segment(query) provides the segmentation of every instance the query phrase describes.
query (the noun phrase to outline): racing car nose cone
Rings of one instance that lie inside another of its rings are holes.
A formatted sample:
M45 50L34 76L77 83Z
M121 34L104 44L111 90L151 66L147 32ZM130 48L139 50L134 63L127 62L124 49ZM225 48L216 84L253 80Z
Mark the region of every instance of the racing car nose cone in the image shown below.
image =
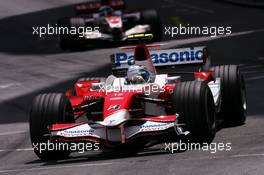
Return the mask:
M115 126L119 125L130 118L130 116L128 112L129 111L122 109L124 110L119 110L119 111L112 114L106 117L104 121L102 123L103 125L108 126Z

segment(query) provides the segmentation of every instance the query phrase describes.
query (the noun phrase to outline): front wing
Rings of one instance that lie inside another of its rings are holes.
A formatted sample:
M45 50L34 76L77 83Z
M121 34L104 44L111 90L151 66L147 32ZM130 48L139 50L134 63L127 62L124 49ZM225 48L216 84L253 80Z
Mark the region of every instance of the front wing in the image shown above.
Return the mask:
M104 126L100 124L96 123L91 124L85 123L81 123L59 124L55 124L51 125L50 130L52 140L53 139L58 139L68 141L79 141L104 142L125 143L129 140L142 135L154 133L159 133L170 132L172 131L179 135L182 134L181 130L175 121L155 121L147 120L138 125L126 126L122 124L118 127L112 127Z

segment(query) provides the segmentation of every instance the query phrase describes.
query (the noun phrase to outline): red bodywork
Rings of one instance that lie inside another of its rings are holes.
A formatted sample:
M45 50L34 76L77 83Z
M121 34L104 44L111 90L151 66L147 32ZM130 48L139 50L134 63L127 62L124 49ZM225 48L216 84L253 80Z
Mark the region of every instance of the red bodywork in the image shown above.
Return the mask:
M107 92L103 89L95 90L92 89L92 85L95 83L100 83L100 80L86 80L88 81L83 81L75 83L73 88L67 91L66 94L69 98L74 109L82 105L88 104L96 101L104 97L103 114L101 120L103 120L116 111L123 109L130 110L133 106L138 105L137 103L136 96L140 94L144 94L144 90L137 92L125 91L123 90L119 92ZM146 66L148 70L153 71L155 74L156 72L155 68L151 62L150 53L149 55L148 47L144 45L139 45L134 48L135 62L136 64L140 64ZM166 100L170 100L172 92L176 85L177 84L166 84L161 88L162 90L158 96L161 99ZM209 71L210 72L194 72L194 77L206 82L214 80L213 72ZM115 106L119 105L118 109L114 110L109 110L110 106Z
M144 86L134 91L121 89L112 91L108 91L107 88L101 88L100 80L86 80L84 81L80 81L75 83L72 89L68 90L66 93L72 105L73 109L75 109L75 116L81 115L85 112L91 113L89 120L97 121L105 127L106 138L102 141L107 143L109 128L113 127L120 128L122 144L126 140L124 135L124 123L128 121L136 121L140 123L149 121L154 122L161 122L161 127L167 127L162 125L162 124L167 122L170 124L174 123L177 119L177 115L170 111L173 111L170 103L174 88L176 89L178 81L173 83L166 83L156 92L150 92L149 97L154 93L156 99L165 110L163 111L167 111L165 115L161 114L155 115L145 115L145 104L146 90ZM152 63L149 52L147 47L143 45L140 45L134 48L135 64L143 65L151 72L156 74L156 70ZM49 127L50 131L58 131L72 128L83 125L86 123L80 122L78 123L58 124L54 124ZM207 82L214 80L214 76L212 72L194 72L194 78ZM111 117L120 112L124 112L124 117L119 119L123 121L115 125L111 125ZM101 104L86 111L82 111L81 107L98 102ZM79 139L83 140L101 140L103 139L89 136L89 137ZM96 112L100 114L93 118L92 112ZM142 133L147 133L148 129L143 127ZM126 118L126 112L129 113L129 118ZM68 138L60 138L63 139L70 139Z

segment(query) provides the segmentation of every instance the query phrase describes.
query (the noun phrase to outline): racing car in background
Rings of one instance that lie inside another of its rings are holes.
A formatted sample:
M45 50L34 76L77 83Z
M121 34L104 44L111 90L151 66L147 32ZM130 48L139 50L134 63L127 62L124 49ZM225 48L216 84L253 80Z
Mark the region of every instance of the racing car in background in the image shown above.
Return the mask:
M85 29L85 33L81 34L69 32L64 31L59 34L59 38L60 48L63 50L69 50L73 51L78 50L82 50L88 45L98 45L100 42L106 44L106 40L111 43L115 42L115 43L127 41L127 37L134 34L153 33L154 37L151 41L160 41L162 36L162 31L160 22L159 17L157 11L153 9L149 9L136 12L126 12L125 9L126 5L124 0L102 0L96 1L91 1L77 5L75 9L77 15L73 17L67 17L59 19L57 23L59 27L64 28L68 28L68 31L73 28L80 29Z
M104 78L80 78L65 94L57 93L40 94L33 101L30 116L30 133L32 144L51 142L56 143L88 142L99 143L101 149L117 149L126 148L136 150L152 146L156 144L167 142L175 142L182 138L188 138L190 142L201 143L211 143L215 136L218 120L231 124L243 124L246 119L246 91L243 76L236 65L226 65L211 67L207 47L198 47L162 50L157 50L151 45L138 45L128 48L111 56L114 74ZM193 77L192 81L182 81L182 77L174 74L158 74L156 68L160 67L175 66L174 70L183 65L193 65L197 66L197 71L191 73ZM70 150L42 150L34 149L37 156L44 160L64 158L70 154ZM116 73L127 69L127 75L120 77Z

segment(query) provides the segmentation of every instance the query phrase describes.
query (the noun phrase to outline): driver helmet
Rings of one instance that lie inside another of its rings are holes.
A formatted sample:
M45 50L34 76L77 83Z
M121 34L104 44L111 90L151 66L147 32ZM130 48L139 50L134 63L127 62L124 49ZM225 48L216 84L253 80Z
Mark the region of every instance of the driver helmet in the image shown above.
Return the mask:
M100 8L98 12L101 16L108 16L113 14L114 10L109 6L104 6L100 7Z
M153 78L152 73L147 70L146 67L139 65L133 65L129 67L127 73L127 83L130 84L140 84L149 83Z

